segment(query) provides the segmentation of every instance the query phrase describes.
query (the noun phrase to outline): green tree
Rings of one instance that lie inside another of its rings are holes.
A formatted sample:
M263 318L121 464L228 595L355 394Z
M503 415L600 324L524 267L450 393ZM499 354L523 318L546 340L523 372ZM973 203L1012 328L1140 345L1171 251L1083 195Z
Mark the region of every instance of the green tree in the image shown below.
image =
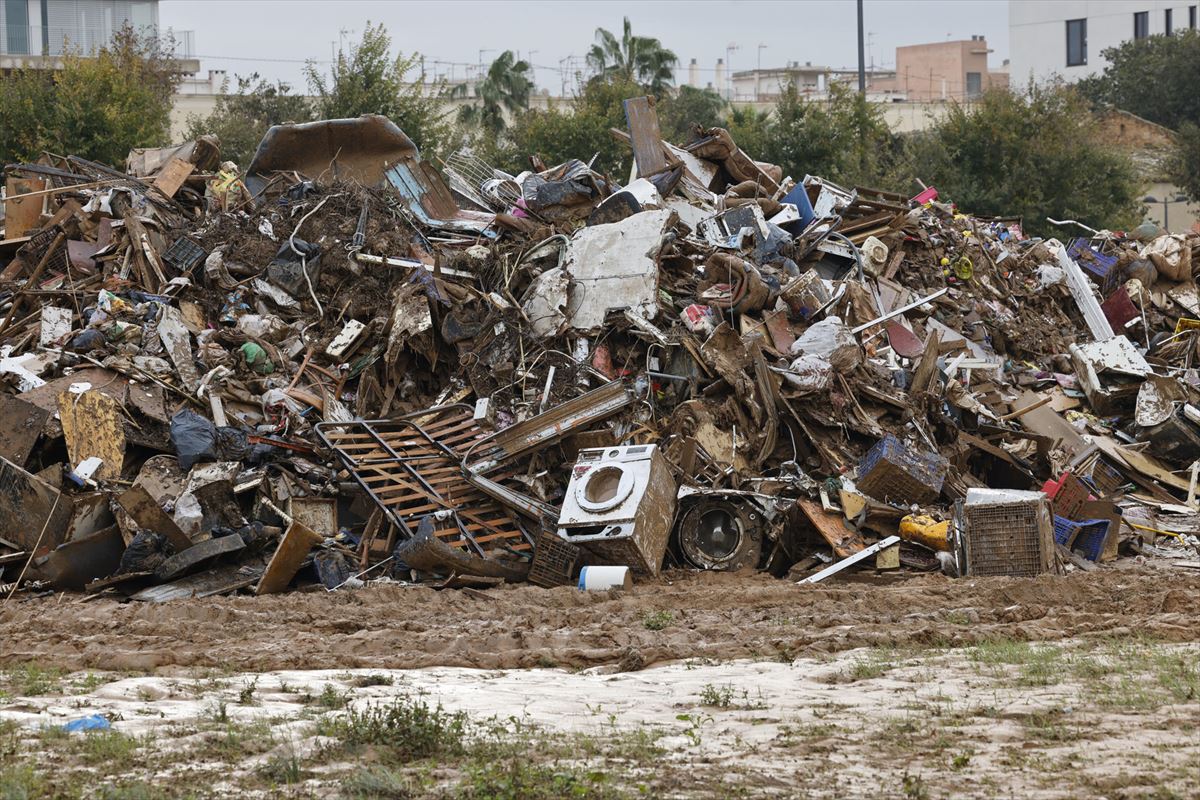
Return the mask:
M663 95L673 82L673 70L679 60L671 50L665 49L657 38L633 36L629 19L625 17L623 21L623 34L620 40L606 29L598 28L595 33L596 41L587 54L587 63L597 74L606 78L617 78L623 82L639 83L649 92L658 95Z
M801 95L792 84L785 88L775 108L775 120L758 153L739 143L752 157L778 164L785 174L798 180L805 174L819 175L839 183L859 185L876 185L892 170L899 144L884 120L879 107L845 84L835 83L830 86L827 100L811 100Z
M1200 199L1200 125L1188 122L1180 126L1177 150L1172 163L1172 179L1195 201Z
M615 75L608 78L590 80L581 87L572 102L570 108L528 111L517 118L508 133L513 160L507 163L508 169L520 170L527 167L522 162L526 156L537 154L549 165L576 158L586 161L596 155L593 168L623 182L624 175L618 175L627 169L631 156L628 146L614 139L609 132L611 128L626 129L622 100L642 94L642 86Z
M1108 62L1103 72L1080 83L1080 90L1093 102L1110 105L1167 127L1177 129L1186 122L1200 123L1200 106L1194 98L1200 82L1200 30L1182 30L1170 36L1158 35L1141 40L1131 40L1102 52L1102 56Z
M664 139L675 144L685 143L690 137L692 127L697 124L705 128L721 126L726 103L715 91L683 85L675 92L659 99L657 108L661 133Z
M351 118L366 114L382 114L397 124L429 157L448 144L452 126L447 120L444 99L448 91L444 86L428 93L423 80L409 81L406 76L418 68L420 57L416 54L407 57L390 55L391 38L383 24L372 26L369 21L360 41L347 52L340 50L328 76L322 74L311 61L304 69L312 93L316 96L316 110L321 119Z
M169 38L138 34L128 24L93 55L86 56L76 49L64 54L62 68L52 74L18 71L0 78L0 154L5 161L34 159L43 151L75 155L113 165L122 165L130 148L168 145L174 91L182 77L174 60L174 42Z
M775 120L769 111L758 111L748 106L743 108L731 107L725 122L725 126L738 146L752 158L760 160L766 159L768 151L768 143L775 134ZM799 180L803 177L802 173L791 177Z
M476 87L478 104L460 107L459 112L459 121L468 127L477 127L495 137L500 135L507 125L505 114L511 115L528 108L529 97L534 85L530 77L531 68L528 62L516 58L512 51L506 50L492 62L486 76ZM454 94L465 95L466 84L455 87Z
M0 77L0 164L33 160L44 150L50 147L50 139L54 126L54 83L52 74L41 70L16 70Z
M912 172L971 214L1022 216L1026 230L1035 235L1060 235L1060 230L1048 224L1046 218L1075 219L1096 228L1131 227L1141 221L1140 182L1132 161L1103 142L1086 101L1072 88L1060 85L1039 86L1031 84L1024 92L992 89L970 106L952 104L943 118L912 140Z
M237 93L222 92L214 109L208 116L190 115L185 136L192 138L207 134L216 134L220 140L223 159L232 161L244 167L249 164L262 137L271 126L288 122L304 122L313 120L313 109L307 98L292 93L291 86L283 81L269 82L255 73L248 77L237 76Z

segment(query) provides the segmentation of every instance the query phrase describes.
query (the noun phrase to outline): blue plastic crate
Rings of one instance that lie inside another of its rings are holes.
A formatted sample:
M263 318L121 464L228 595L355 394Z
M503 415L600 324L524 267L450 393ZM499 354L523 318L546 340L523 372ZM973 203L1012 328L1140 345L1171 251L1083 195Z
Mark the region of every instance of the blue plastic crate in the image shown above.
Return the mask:
M909 449L892 434L887 434L864 457L857 470L858 478L855 488L867 495L886 502L895 501L903 504L932 502L940 494L949 463L937 453L917 453Z
M1090 245L1087 239L1078 238L1073 240L1068 249L1068 255L1084 270L1092 275L1095 279L1097 284L1103 288L1106 296L1115 288L1117 276L1117 269L1118 257L1104 255Z
M1055 514L1054 519L1054 536L1057 543L1066 547L1070 541L1070 548L1092 562L1099 560L1110 526L1110 521L1097 519L1078 521L1073 521Z

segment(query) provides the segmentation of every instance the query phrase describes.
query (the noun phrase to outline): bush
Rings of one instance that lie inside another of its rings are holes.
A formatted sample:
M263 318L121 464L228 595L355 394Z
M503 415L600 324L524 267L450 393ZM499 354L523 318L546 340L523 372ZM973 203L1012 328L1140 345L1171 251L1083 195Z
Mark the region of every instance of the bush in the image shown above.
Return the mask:
M944 117L928 130L913 136L911 143L912 174L937 187L943 198L953 199L964 211L984 215L1021 215L1027 232L1037 235L1055 235L1059 231L1045 219L1075 219L1095 228L1133 227L1141 220L1140 182L1132 162L1102 141L1086 101L1072 88L1060 85L1031 86L1024 92L992 89L971 106L951 105Z
M18 70L0 77L0 161L7 162L34 160L44 151L77 156L120 167L131 148L168 145L174 92L181 78L174 63L174 41L140 35L127 25L113 36L112 41L87 58L78 50L64 55L62 68L52 74L35 70Z
M463 753L467 722L466 714L445 712L440 704L432 708L422 700L399 698L386 705L369 705L360 711L352 709L332 722L324 733L340 739L344 745L351 747L372 746L388 749L398 760L409 761L437 755L449 755Z

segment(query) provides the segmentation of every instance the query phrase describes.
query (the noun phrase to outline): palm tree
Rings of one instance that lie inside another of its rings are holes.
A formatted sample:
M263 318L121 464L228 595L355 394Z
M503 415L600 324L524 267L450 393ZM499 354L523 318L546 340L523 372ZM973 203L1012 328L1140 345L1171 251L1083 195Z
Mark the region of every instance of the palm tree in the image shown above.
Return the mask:
M620 41L610 32L602 28L596 30L597 43L592 46L587 56L587 64L599 74L607 76L618 76L626 80L639 83L652 94L663 94L673 81L673 69L679 62L672 50L665 49L657 38L633 36L630 21L626 16L623 22L623 35Z
M462 107L459 111L459 121L467 125L476 125L496 136L506 127L505 111L511 114L528 107L529 97L534 85L530 77L531 67L527 61L517 59L512 51L505 51L492 62L484 79L476 86L477 104ZM453 96L465 96L467 87L461 84L452 91Z

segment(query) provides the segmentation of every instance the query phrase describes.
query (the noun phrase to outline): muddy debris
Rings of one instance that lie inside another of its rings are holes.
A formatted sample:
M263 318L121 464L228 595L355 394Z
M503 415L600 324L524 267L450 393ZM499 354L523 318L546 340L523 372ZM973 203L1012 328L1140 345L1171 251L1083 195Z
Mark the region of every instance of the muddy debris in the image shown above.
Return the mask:
M731 586L866 584L885 598L896 580L1015 579L1100 584L1133 559L1156 562L1184 585L1200 568L1200 367L1200 235L1062 228L1061 240L1026 237L1019 219L972 216L930 187L915 197L787 175L743 152L725 129L696 130L690 142L661 142L652 102L631 97L627 135L636 171L628 184L577 161L507 175L465 151L431 164L396 125L380 115L272 127L245 171L222 158L215 136L159 152L137 151L122 169L55 155L7 167L0 263L0 585L7 603L72 591L83 601L148 603L274 593L445 592L467 603L527 583L605 593L663 591L687 572L725 572ZM604 644L605 657L637 668L672 656L632 642ZM583 648L565 662L593 663Z

